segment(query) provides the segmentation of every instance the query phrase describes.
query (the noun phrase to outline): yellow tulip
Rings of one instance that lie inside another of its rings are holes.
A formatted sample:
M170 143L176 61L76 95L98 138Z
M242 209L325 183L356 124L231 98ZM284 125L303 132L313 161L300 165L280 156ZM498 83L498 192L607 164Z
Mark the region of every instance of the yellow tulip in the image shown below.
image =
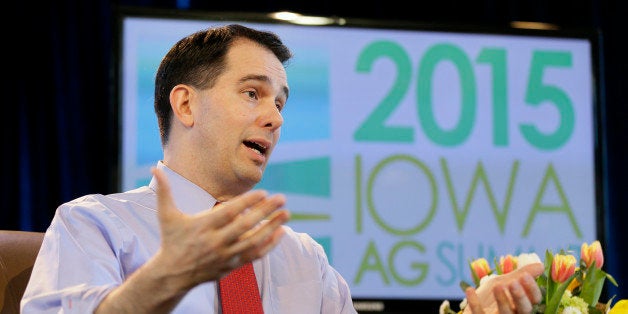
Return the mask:
M596 240L589 245L587 243L583 243L581 247L581 258L584 262L589 268L594 261L597 268L601 268L604 262L604 258L602 248L600 242Z
M484 258L478 258L471 263L471 267L476 275L478 279L480 279L485 276L489 274L491 271L490 267L487 260Z
M612 307L608 313L609 314L624 314L628 313L628 299L624 299L620 300Z
M572 280L568 286L567 289L568 291L572 292L577 288L580 286L581 286L581 282L578 280ZM579 269L579 267L577 267L576 266L575 271L578 271ZM584 274L583 275L584 277Z
M575 273L576 263L576 258L572 255L555 254L551 267L551 277L554 282L561 283L565 281L572 275Z

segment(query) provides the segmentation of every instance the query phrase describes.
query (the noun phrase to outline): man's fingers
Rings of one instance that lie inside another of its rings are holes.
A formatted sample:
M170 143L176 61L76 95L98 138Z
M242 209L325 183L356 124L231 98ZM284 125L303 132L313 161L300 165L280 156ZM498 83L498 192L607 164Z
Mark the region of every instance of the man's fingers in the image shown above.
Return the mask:
M541 291L536 283L535 278L541 275L545 269L543 263L533 263L522 267L510 273L496 277L489 282L479 287L477 291L472 287L467 288L465 292L467 300L467 307L463 313L473 312L473 314L484 313L495 313L506 314L515 312L518 313L531 313L534 305L540 303L542 298Z
M225 237L228 243L233 243L243 239L249 238L253 233L257 232L257 226L262 220L267 219L269 215L284 205L286 201L284 196L279 194L259 199L257 203L251 204L248 201L256 199L252 198L244 202L233 203L230 201L227 203L222 203L226 207L218 209L223 213L217 213L219 217L214 218L221 221L216 223L215 227L222 228L221 232ZM249 206L244 209L238 206Z
M517 312L524 313L529 313L532 311L534 304L539 304L542 300L542 293L535 280L539 276L544 272L544 265L541 263L534 263L523 266L512 273L516 273L519 277L511 282L510 282L509 287L510 293L516 306Z
M498 313L503 314L513 313L511 300L508 295L505 288L501 285L499 285L494 287L494 292L495 299L497 303ZM523 290L520 291L523 293Z
M278 194L269 197L251 207L249 211L242 217L244 226L243 228L245 232L249 230L254 231L253 227L263 220L268 219L272 219L273 215L278 210L284 206L286 202L285 195Z
M247 249L252 253L251 260L265 255L269 251L276 246L285 231L282 227L290 218L290 212L284 209L275 211L268 217L268 221L266 221L256 230L256 234L251 237L251 241Z
M260 190L256 190L254 191L250 191L234 198L225 203L221 203L216 209L212 215L211 223L217 227L222 227L231 224L231 222L237 218L248 209L257 204L264 201L268 194L266 191Z
M268 239L268 240L263 247L259 248L257 252L256 251L256 256L261 257L265 255L275 247L281 238L285 233L285 230L282 228L278 228L273 233Z
M482 314L484 313L481 302L480 301L475 291L475 288L471 287L469 287L465 290L465 294L467 299L467 306L470 311L474 314ZM467 309L465 309L465 313L468 313Z
M509 286L509 290L518 313L532 313L533 306L526 292L522 286L518 281L513 281Z
M251 206L249 212L247 212L247 218L255 222L258 222L266 218L272 213L276 210L282 207L286 204L286 197L282 194L277 194L270 196L259 202Z
M285 232L281 226L289 220L290 215L288 211L284 209L273 211L268 217L267 215L268 220L261 223L242 234L238 239L236 239L230 249L235 254L240 254L243 256L243 260L250 261L259 258L272 249L278 243L280 238Z
M539 304L542 300L542 293L535 280L532 276L524 276L521 280L521 285L522 285L525 292L529 299L532 304Z
M522 271L526 272L535 278L541 275L544 271L544 265L541 263L534 263L523 266L515 271Z

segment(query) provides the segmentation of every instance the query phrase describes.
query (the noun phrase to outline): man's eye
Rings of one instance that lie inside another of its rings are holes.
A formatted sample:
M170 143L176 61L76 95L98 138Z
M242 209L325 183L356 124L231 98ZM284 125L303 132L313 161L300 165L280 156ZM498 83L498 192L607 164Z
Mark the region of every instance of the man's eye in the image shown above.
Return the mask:
M257 95L256 91L246 91L245 93L251 98L257 99Z
M281 112L283 108L284 107L282 103L276 103L276 106L278 110L279 111Z

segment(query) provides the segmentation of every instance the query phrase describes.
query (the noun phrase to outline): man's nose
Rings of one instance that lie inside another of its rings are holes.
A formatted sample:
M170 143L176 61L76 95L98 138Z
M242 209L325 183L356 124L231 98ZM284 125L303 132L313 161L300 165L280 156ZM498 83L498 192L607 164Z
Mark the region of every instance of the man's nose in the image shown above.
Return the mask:
M270 128L274 130L280 127L283 123L283 117L276 105L273 100L273 102L264 103L261 107L262 112L259 118L263 126Z

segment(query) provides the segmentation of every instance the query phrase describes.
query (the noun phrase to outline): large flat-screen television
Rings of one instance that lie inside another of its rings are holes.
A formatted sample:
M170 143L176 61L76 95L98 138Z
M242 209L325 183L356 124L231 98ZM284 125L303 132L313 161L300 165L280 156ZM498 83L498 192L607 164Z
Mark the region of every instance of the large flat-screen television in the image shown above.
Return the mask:
M601 239L602 188L600 182L597 37L594 31L580 30L503 28L494 29L388 21L302 16L286 13L266 14L147 10L124 8L119 11L116 88L119 129L119 188L124 190L147 184L151 168L162 156L153 104L154 73L167 50L181 37L210 26L236 22L277 33L295 53L287 68L291 94L283 113L282 136L258 188L286 194L293 217L288 225L314 237L325 249L332 265L347 279L359 312L435 312L442 300L463 300L461 281L472 282L468 262L484 256L489 262L502 255L534 252L543 257L546 250L574 250L578 255L580 243Z

